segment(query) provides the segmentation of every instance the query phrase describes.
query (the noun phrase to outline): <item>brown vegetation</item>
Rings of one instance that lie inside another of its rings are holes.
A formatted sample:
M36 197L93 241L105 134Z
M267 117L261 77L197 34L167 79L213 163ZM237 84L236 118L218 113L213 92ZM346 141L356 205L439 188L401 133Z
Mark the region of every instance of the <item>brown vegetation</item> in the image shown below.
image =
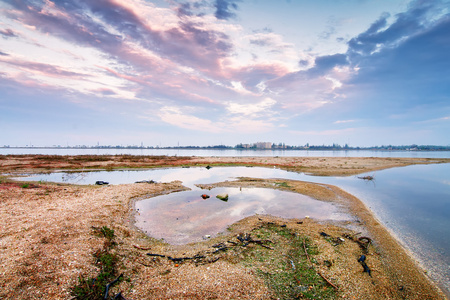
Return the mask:
M84 170L130 168L148 168L194 166L223 166L232 165L272 167L315 175L352 175L389 168L406 166L414 164L448 163L450 159L412 158L404 158L348 157L201 157L153 156L118 155L77 155L73 156L51 155L2 155L0 159L1 173L15 172L28 173L46 172L58 170Z

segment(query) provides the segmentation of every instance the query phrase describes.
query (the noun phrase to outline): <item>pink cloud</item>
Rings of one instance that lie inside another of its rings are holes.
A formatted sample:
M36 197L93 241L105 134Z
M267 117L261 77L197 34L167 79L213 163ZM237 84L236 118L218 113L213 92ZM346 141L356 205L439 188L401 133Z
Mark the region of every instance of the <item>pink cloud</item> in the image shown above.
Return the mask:
M42 75L49 77L59 78L63 77L75 79L81 79L89 76L89 75L76 72L68 71L60 67L48 64L20 60L16 59L12 59L0 57L0 62L10 65L31 73Z
M25 0L11 3L14 8L9 15L27 27L31 26L43 34L50 35L63 41L101 53L103 61L94 66L104 70L105 78L99 82L108 82L108 76L119 78L127 82L118 89L133 88L137 98L164 101L181 104L198 103L209 106L229 107L229 103L240 103L245 107L256 105L269 96L277 102L277 108L288 111L313 109L325 104L333 97L333 82L321 77L308 76L305 72L292 73L288 65L277 61L245 65L241 67L231 64L234 46L224 29L204 18L187 14L179 15L176 10L156 8L154 4L137 1L123 1L103 0L94 1L80 0L63 6L49 1L39 6L33 2ZM64 68L47 64L16 62L15 67L46 76L71 79L82 79L90 75L94 82L98 75L88 67L85 74L69 71ZM266 44L287 47L279 36L268 34L259 36ZM167 24L163 22L165 16L168 20ZM235 110L227 112L233 116Z
M116 92L111 89L107 88L98 88L96 89L92 89L91 91L95 93L98 93L104 96L107 96L116 95Z
M0 29L0 35L6 38L13 37L17 37L18 35L19 34L15 31L9 28L5 29Z
M4 73L0 73L0 77L7 81L8 82L13 85L20 85L21 90L26 92L29 93L33 93L34 89L56 90L60 90L54 86L29 77L23 74L19 74L11 75Z
M133 75L129 75L118 72L110 68L97 66L107 71L117 77L121 78L139 85L144 88L151 88L152 93L156 93L162 95L169 98L184 99L181 101L204 102L212 104L217 103L212 99L190 91L188 91L184 88L185 84L177 84L176 81L171 82L162 80L151 75L143 75L139 74ZM162 79L166 78L162 75Z

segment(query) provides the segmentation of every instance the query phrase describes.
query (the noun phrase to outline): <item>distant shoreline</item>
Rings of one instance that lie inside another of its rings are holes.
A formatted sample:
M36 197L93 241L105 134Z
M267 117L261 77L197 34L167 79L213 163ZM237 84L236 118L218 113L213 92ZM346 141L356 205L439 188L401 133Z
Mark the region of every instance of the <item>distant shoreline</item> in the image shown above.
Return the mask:
M125 168L130 169L160 168L165 167L200 166L248 166L275 167L286 170L322 176L344 176L355 175L389 168L420 164L450 163L450 158L396 157L315 157L249 156L191 156L141 155L113 154L99 155L95 154L87 155L57 155L35 154L18 154L3 158L2 172L35 172L53 170L74 170L81 169L88 170Z
M35 146L31 147L23 146L0 146L0 149L60 149L65 150L69 149L82 150L123 149L150 150L223 150L246 151L403 151L407 152L440 151L450 151L450 146L426 145L428 146L418 146L418 148L407 148L411 146L400 146L386 147L382 146L368 147L349 147L345 148L341 147L317 146L304 147L292 146L288 146L285 148L243 148L228 146L191 146L169 147L156 147L150 146L146 147L136 146L72 146L65 147L61 146Z

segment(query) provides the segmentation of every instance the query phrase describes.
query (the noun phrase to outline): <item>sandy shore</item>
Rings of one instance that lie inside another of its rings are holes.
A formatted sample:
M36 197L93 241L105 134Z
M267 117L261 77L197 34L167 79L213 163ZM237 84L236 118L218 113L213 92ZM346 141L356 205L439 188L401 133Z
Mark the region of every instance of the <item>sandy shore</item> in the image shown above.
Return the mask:
M353 231L339 224L319 223L309 219L285 219L269 216L254 216L235 223L224 234L201 243L179 246L169 245L145 235L133 226L133 202L143 198L186 189L180 182L150 184L142 183L107 186L75 186L62 184L13 182L5 176L0 179L0 258L0 299L71 299L71 288L78 284L79 277L95 277L101 270L92 255L104 246L105 238L96 235L96 229L106 226L114 230L116 243L111 251L120 258L117 264L118 272L124 274L125 280L112 287L111 294L120 292L127 299L275 299L274 289L260 275L294 271L290 270L281 271L277 265L263 265L256 259L249 263L249 258L265 253L274 257L289 257L290 240L278 238L277 233L288 231L294 237L306 237L317 251L311 258L309 268L330 282L304 287L299 284L298 297L305 294L304 290L327 289L333 290L332 298L357 299L447 299L408 254L358 199L334 186L283 180L286 184L279 184L275 186L308 195L320 200L337 202L347 207L356 217ZM22 156L0 156L0 173L5 174L44 172L66 169L93 169L144 168L192 165L247 165L272 166L314 174L347 175L413 164L450 162L444 159L380 158L240 158L156 157L122 156L66 156L62 157L26 155ZM258 235L260 231L270 229L272 233L268 249L257 243L241 244L237 238L243 234ZM263 180L244 178L237 182L216 183L216 185L274 188L274 180ZM373 241L364 250L358 241L359 230ZM363 271L363 267L357 260L363 253L371 270L371 276ZM173 263L168 257L200 257L204 258ZM226 245L226 251L215 252L218 244ZM166 257L155 257L147 256L148 252Z

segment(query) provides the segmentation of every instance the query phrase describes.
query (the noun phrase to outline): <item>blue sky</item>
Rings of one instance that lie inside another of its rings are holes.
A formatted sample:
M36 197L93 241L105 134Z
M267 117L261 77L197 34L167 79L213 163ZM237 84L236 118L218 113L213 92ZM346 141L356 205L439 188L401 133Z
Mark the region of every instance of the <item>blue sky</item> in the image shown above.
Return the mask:
M128 0L66 1L44 0L3 0L0 4L0 145L20 146L85 145L135 145L156 146L237 144L264 141L293 145L347 143L353 146L420 144L450 145L450 0L399 1L389 0L292 0L288 1L250 0L173 0L161 1Z

